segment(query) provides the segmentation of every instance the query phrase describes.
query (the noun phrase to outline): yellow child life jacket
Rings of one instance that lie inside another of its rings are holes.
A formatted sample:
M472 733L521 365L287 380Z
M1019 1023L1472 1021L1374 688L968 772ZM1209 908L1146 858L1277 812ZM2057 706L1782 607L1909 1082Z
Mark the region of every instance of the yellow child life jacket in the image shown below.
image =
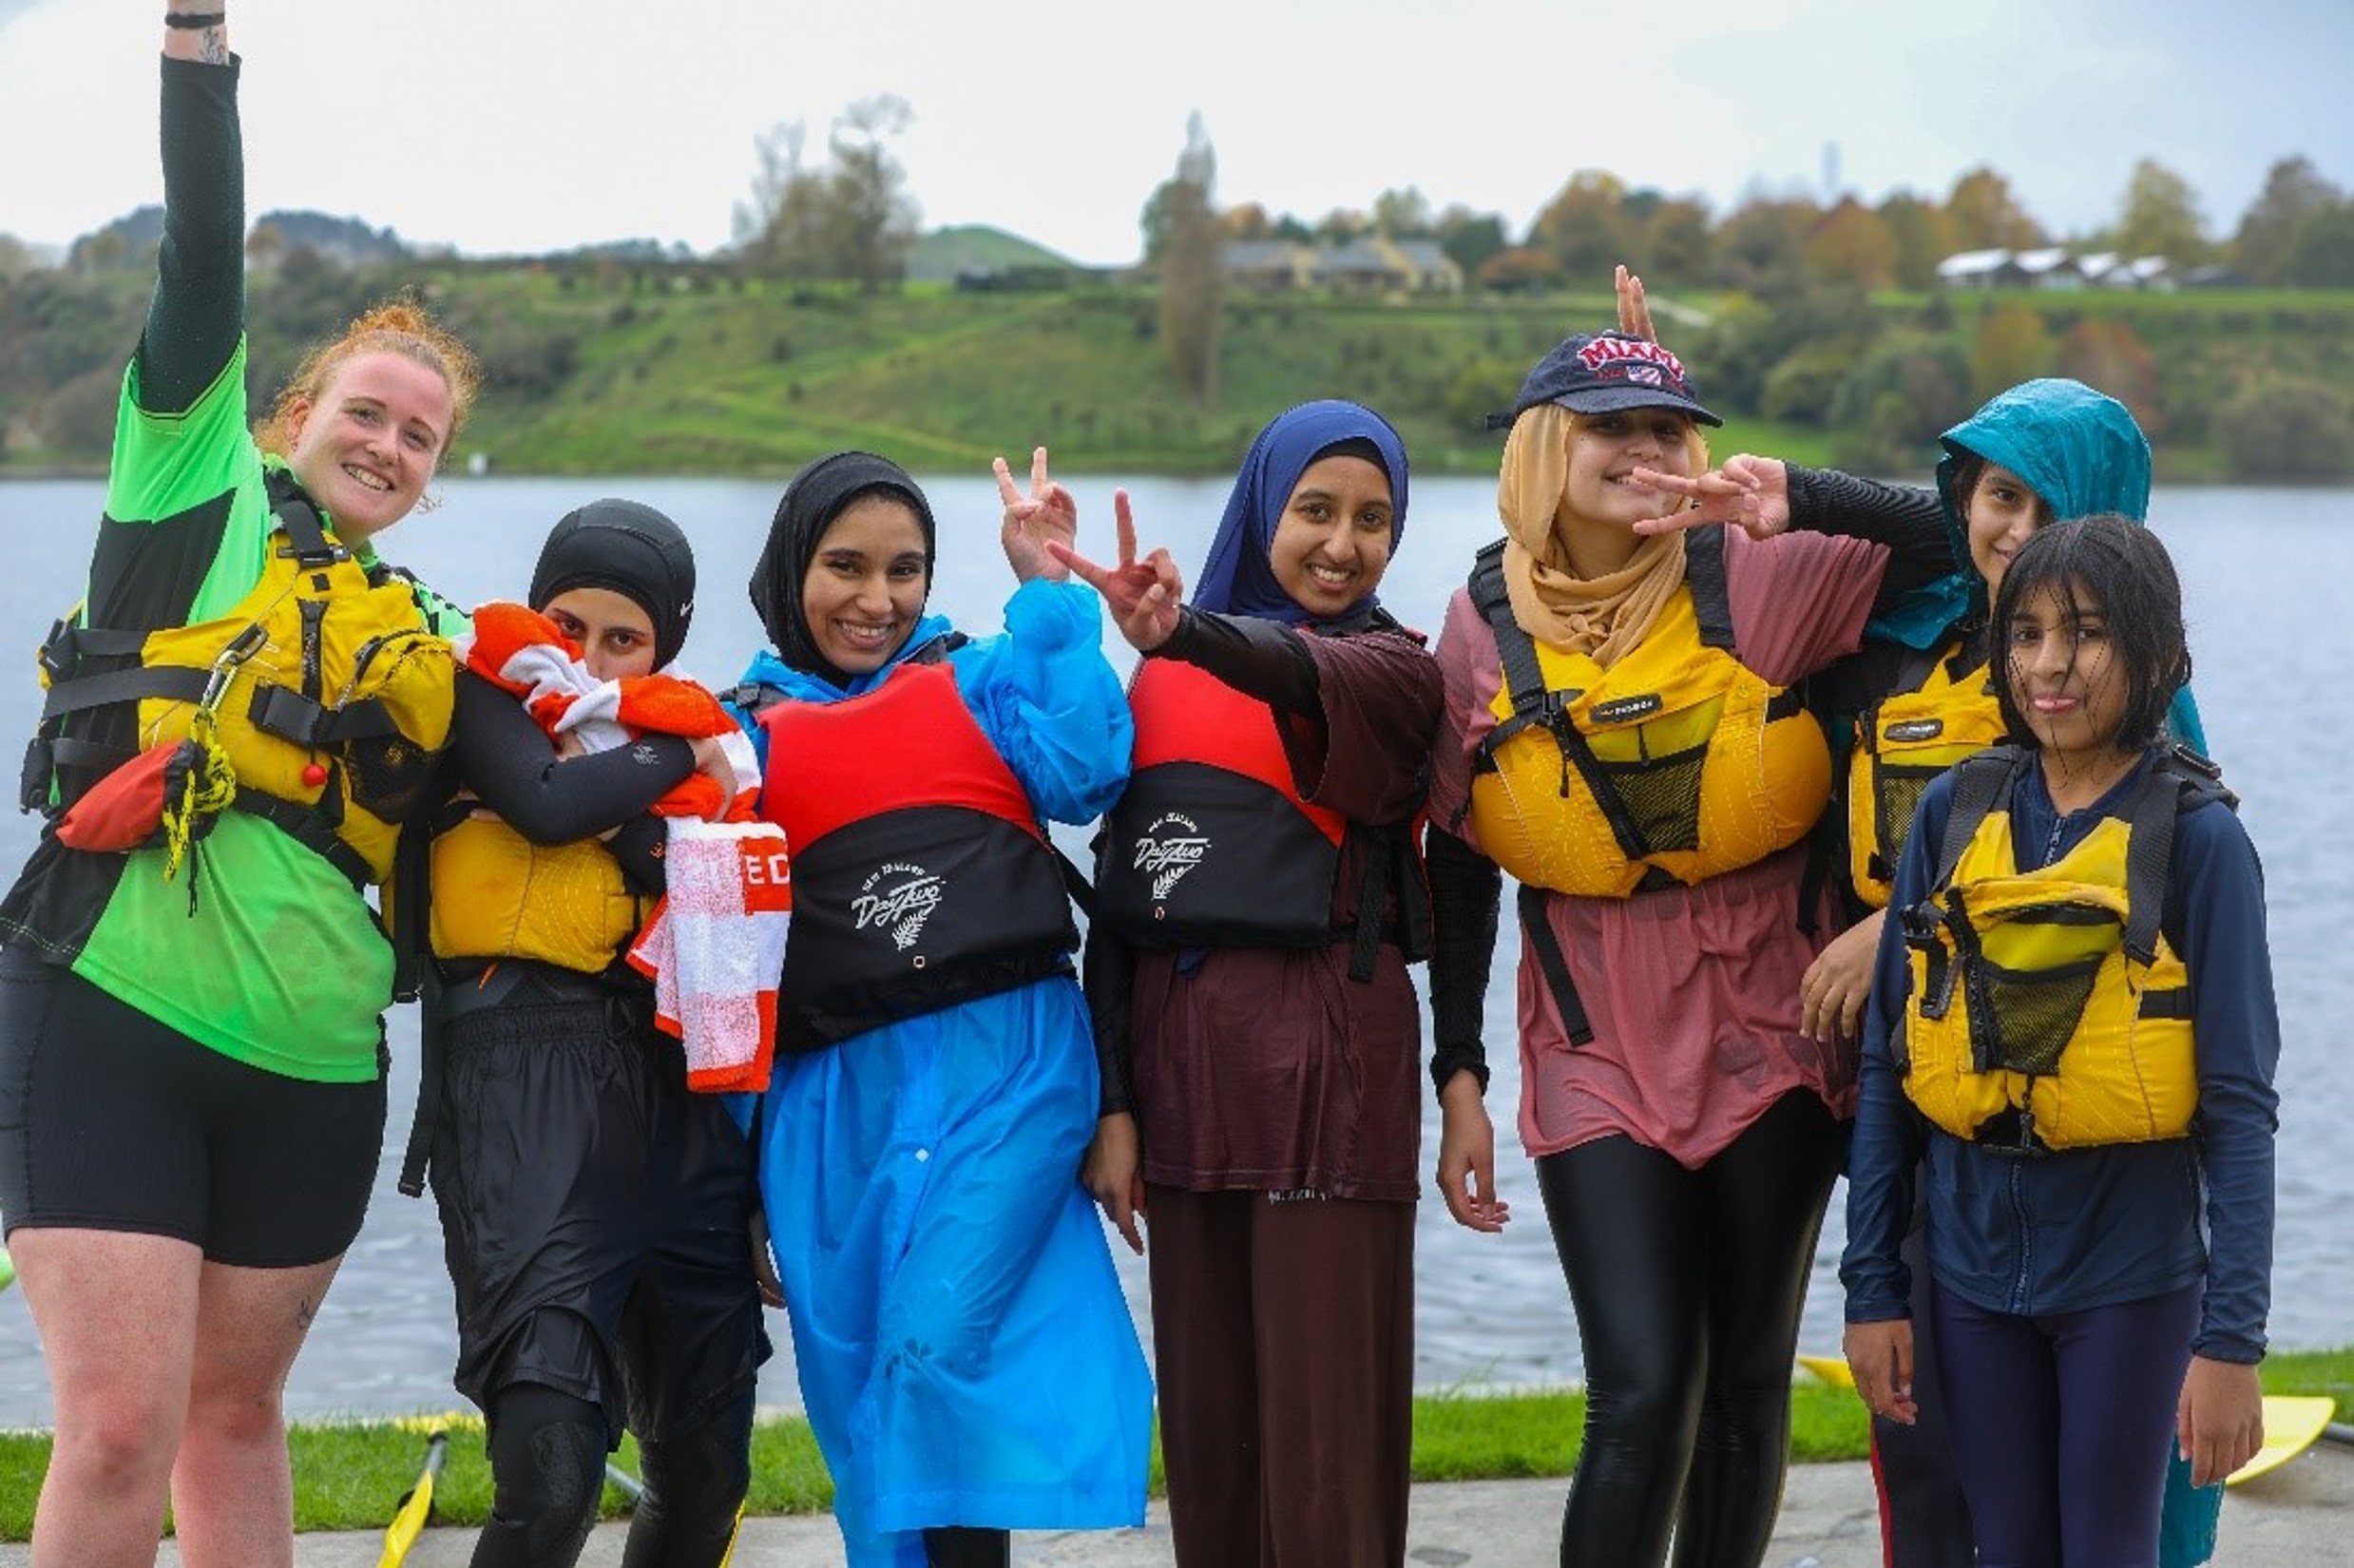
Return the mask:
M1493 709L1498 720L1476 757L1468 815L1488 856L1524 885L1589 897L1619 897L1677 883L1689 885L1756 862L1806 836L1828 801L1831 767L1825 732L1794 689L1773 687L1732 656L1721 536L1706 529L1688 535L1686 577L1639 645L1605 671L1591 658L1537 644L1514 621L1502 578L1502 542L1480 552L1469 595L1494 630L1504 674Z
M1988 666L1966 641L1906 661L1894 691L1858 717L1847 789L1848 833L1851 884L1863 904L1885 908L1920 796L1933 779L1965 757L2004 739L2005 730Z
M454 666L448 641L427 628L410 580L389 567L365 568L344 545L326 539L316 507L290 482L273 480L274 526L262 578L226 615L198 623L144 632L58 623L40 654L46 699L26 768L23 794L29 807L60 813L105 774L149 748L187 738L200 707L209 706L218 741L235 775L235 807L269 820L332 862L358 888L387 880L401 825L420 803L450 728Z
M632 892L614 855L595 837L557 846L535 845L502 820L475 818L464 802L455 802L431 844L430 940L436 958L532 959L591 975L606 969L642 927L654 902Z
M2236 804L2210 762L2179 748L2161 755L2120 813L2106 817L2058 861L2036 870L2018 870L2009 813L2010 794L2034 755L2016 745L1991 748L1958 765L1934 891L1901 914L1912 983L1895 1050L1906 1094L1928 1119L1955 1137L2022 1153L2184 1137L2198 1103L2189 975L2160 928L2177 813L2214 798Z

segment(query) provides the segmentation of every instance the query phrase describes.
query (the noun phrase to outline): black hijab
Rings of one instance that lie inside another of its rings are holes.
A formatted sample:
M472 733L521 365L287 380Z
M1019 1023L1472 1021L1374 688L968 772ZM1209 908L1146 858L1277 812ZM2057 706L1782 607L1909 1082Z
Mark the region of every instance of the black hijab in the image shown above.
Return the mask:
M637 502L610 498L595 501L569 513L557 524L545 541L528 590L530 607L544 611L554 597L575 588L600 588L619 593L645 610L653 626L657 670L668 666L681 650L691 622L696 579L692 550L681 529L663 513Z
M891 461L864 451L839 451L813 461L798 472L783 493L749 585L751 601L775 651L785 665L844 687L851 679L821 657L802 611L803 584L820 545L832 523L857 499L879 491L907 504L916 515L924 539L927 598L936 551L936 523L928 500L911 476Z

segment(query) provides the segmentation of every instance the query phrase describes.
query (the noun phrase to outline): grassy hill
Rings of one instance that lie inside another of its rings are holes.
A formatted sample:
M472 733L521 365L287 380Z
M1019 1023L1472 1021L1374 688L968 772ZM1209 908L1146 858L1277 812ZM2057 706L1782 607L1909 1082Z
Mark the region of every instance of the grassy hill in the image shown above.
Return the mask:
M1598 294L1418 300L1229 295L1214 397L1197 403L1176 386L1158 337L1158 300L1148 286L1077 270L1064 286L983 293L921 282L883 295L740 277L715 266L601 258L515 263L417 262L359 272L291 264L253 278L250 312L256 395L282 378L299 348L395 287L413 284L480 350L494 377L460 447L510 472L784 474L822 449L868 445L922 468L964 468L1045 442L1066 471L1230 472L1260 423L1293 401L1341 394L1370 403L1397 422L1422 472L1491 472L1502 443L1482 416L1506 405L1525 368L1567 332L1606 325L1612 302ZM1881 471L1926 471L1935 430L1975 406L1967 377L1981 316L1997 305L2023 305L2041 319L2051 357L2083 335L2084 321L2122 322L2148 373L2162 477L2202 477L2225 471L2213 439L2218 403L2250 377L2354 388L2354 294L2087 295L1860 298L1796 333L1796 349L1758 340L1786 307L1694 296L1665 330L1729 423L1713 449L1769 451L1803 462L1859 461L1847 432L1826 424L1840 361L1869 343L1913 345L1948 371L1892 458L1869 461ZM0 285L0 472L102 468L122 360L136 337L144 277L46 273ZM1061 259L994 230L948 230L930 253L934 265L1045 269Z

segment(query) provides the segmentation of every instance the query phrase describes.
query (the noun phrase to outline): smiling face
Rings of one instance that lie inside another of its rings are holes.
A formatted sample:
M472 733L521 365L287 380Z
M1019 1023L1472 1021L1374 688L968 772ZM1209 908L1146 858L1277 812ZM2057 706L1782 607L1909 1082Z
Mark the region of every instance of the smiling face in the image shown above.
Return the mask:
M845 675L861 676L881 669L908 640L923 611L928 591L924 533L915 511L903 501L871 492L851 503L833 521L821 538L803 581L801 606L806 626L820 657Z
M1287 501L1269 548L1269 565L1279 587L1312 617L1325 618L1341 614L1375 591L1390 561L1395 516L1390 482L1380 465L1361 456L1336 454L1314 461L1302 474Z
M1989 462L1977 470L1962 508L1971 559L1991 593L1998 591L2012 558L2035 532L2052 521L2051 509L2015 471Z
M1635 523L1666 515L1682 505L1680 497L1633 485L1630 476L1639 467L1681 476L1693 472L1694 426L1684 413L1662 407L1577 415L1571 436L1561 508L1592 540L1570 539L1573 559L1582 575L1598 575L1619 565L1640 541L1631 530ZM1591 552L1605 556L1615 552L1617 560L1583 560ZM1605 546L1598 552L1580 548L1581 544Z
M2081 581L2070 582L2064 593L2057 583L2035 588L2021 597L2003 631L2012 700L2043 752L2047 767L2071 774L2096 774L2116 766L2115 742L2134 697L2133 682L2115 650L2106 611Z
M394 352L373 352L352 356L332 375L315 401L297 403L286 412L287 463L307 492L325 509L342 542L355 545L407 515L417 504L446 445L454 415L450 387L438 372Z
M541 610L565 636L584 649L584 661L596 679L608 680L651 674L656 666L656 638L651 617L635 600L614 590L579 586L555 595Z

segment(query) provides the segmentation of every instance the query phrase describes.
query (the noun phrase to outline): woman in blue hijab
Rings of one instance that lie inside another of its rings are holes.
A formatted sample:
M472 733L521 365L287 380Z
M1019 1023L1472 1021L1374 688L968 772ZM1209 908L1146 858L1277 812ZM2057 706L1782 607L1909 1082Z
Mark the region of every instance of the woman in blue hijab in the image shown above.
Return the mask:
M1412 1249L1419 1164L1421 1023L1408 966L1426 955L1427 905L1414 842L1442 690L1424 641L1380 607L1377 591L1403 531L1407 497L1407 452L1388 422L1356 403L1322 400L1287 411L1262 430L1244 460L1191 602L1165 549L1139 559L1125 496L1118 497L1120 555L1112 568L1067 557L1105 596L1120 633L1143 655L1129 693L1138 736L1132 774L1100 841L1087 978L1103 1060L1103 1113L1085 1180L1133 1248L1144 1250L1136 1217L1149 1211L1155 1348L1176 1559L1184 1568L1304 1562L1371 1568L1404 1560L1411 1410Z

